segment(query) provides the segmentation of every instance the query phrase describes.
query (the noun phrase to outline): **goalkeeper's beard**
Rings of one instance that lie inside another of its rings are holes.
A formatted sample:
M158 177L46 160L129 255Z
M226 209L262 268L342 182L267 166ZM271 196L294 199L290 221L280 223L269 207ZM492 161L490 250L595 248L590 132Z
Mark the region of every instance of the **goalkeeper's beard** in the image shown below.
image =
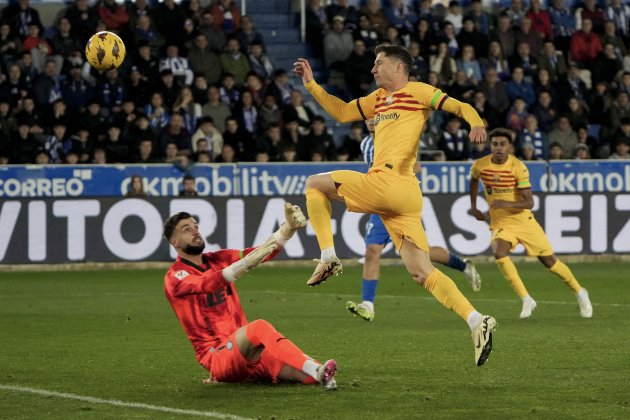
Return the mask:
M196 245L190 244L183 248L183 252L190 255L198 255L202 253L205 247L205 243L201 242L203 243L200 245Z

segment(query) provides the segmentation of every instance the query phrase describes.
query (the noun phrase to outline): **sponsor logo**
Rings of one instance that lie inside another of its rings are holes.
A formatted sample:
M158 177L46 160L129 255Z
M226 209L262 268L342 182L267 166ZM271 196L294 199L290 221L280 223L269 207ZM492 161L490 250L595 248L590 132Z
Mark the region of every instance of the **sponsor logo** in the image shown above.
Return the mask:
M399 119L400 115L399 113L395 112L391 113L385 114L377 114L375 121L375 126L379 124L380 121L385 120L395 120Z
M178 256L161 235L164 216L185 210L199 217L200 228L208 242L208 252L219 248L242 249L252 244L261 243L284 222L284 198L246 197L216 197L211 200L150 198L48 199L42 198L13 200L0 197L0 264L54 263L92 261L171 261ZM534 195L536 218L545 230L551 246L559 254L630 253L630 194L542 194ZM446 194L433 197L423 196L423 216L429 243L451 248L457 253L488 254L491 235L500 238L500 230L489 231L486 224L477 222L469 213L471 201L467 195ZM338 243L338 256L352 259L364 253L365 216L334 206L331 225ZM319 251L314 231L310 227L297 233L279 255L280 259L305 258ZM229 298L229 288L207 298L213 306ZM479 209L484 212L495 193L486 200L479 197ZM386 256L395 257L393 246ZM173 270L169 275L173 275L180 270Z
M17 175L14 177L0 178L0 197L6 198L7 197L67 197L65 196L75 197L83 195L86 189L84 180L79 178L70 178L68 179L59 177L47 178L36 178L24 179Z
M188 272L184 270L181 270L177 272L173 275L179 280L182 280L188 276L189 276L189 274Z
M511 193L513 192L513 188L509 187L505 188L494 188L494 193L499 194L504 194Z

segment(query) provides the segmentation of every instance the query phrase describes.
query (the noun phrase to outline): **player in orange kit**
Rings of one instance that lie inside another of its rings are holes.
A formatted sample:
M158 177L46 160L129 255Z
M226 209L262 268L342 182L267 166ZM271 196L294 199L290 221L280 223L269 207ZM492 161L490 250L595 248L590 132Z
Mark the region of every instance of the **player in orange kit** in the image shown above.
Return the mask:
M408 80L412 62L411 54L403 46L379 45L375 51L377 55L372 72L378 89L368 95L347 103L329 94L315 82L310 65L306 59L298 58L293 70L295 74L301 75L304 85L322 107L340 123L375 118L374 163L367 174L353 171L338 171L310 176L306 183L306 195L308 214L322 252L321 259L307 284L316 285L341 272L341 264L335 253L331 224L331 199L343 201L350 211L379 214L412 278L430 292L443 306L454 311L467 322L472 332L475 349L474 360L477 366L483 365L492 351L492 336L497 324L493 317L480 314L460 292L454 282L431 264L427 239L421 223L422 195L413 169L417 156L420 137L429 113L433 110L445 110L463 118L471 125L470 138L473 143L485 142L486 134L481 118L471 106L451 98L433 86Z
M527 291L513 263L508 255L520 242L524 245L529 255L537 257L550 271L562 279L565 283L576 295L582 317L591 319L593 309L586 289L582 288L567 265L555 257L553 250L545 233L534 217L531 209L534 204L528 170L524 163L510 153L513 132L505 129L495 129L490 134L491 154L474 161L471 170L470 186L471 208L476 219L489 221L492 234L491 245L497 265L504 276L522 301L521 319L530 317L537 304ZM477 207L479 180L483 183L486 199L490 207L489 214L483 214Z
M194 347L197 359L210 373L213 380L219 382L267 381L290 380L307 384L320 383L328 390L336 389L336 361L331 359L322 365L308 357L294 344L280 333L267 321L260 319L248 323L239 300L234 282L262 262L273 258L298 229L306 226L306 219L299 207L285 202L286 222L259 247L240 250L225 250L203 253L205 244L196 221L189 213L181 212L169 217L164 224L164 236L179 255L165 275L165 294Z

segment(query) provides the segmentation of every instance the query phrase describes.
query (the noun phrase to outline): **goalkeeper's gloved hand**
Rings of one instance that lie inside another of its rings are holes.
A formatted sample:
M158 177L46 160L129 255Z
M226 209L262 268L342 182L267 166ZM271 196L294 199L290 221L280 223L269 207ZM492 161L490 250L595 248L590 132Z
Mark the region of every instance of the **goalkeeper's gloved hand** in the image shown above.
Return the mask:
M266 242L273 241L280 246L284 246L289 239L291 239L295 232L299 229L305 227L307 223L306 218L299 206L286 202L284 208L286 222L285 220L280 227Z
M223 269L222 272L223 276L227 281L232 282L243 276L252 269L258 265L275 250L278 246L275 242L268 241L255 249L240 260Z

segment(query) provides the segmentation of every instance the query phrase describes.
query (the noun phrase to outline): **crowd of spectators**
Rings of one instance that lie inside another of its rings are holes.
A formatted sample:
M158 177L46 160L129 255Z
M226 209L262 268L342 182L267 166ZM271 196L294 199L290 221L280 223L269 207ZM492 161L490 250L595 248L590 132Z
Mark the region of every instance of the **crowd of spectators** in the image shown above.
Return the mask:
M124 4L111 0L100 0L93 4L85 0L78 0L61 10L53 27L44 28L37 10L26 0L18 0L0 9L0 24L0 163L173 163L185 170L195 163L251 161L304 161L358 158L358 143L351 148L353 155L336 146L322 119L304 104L301 92L292 87L287 70L278 68L266 53L265 42L250 16L242 16L233 0L205 1L202 6L201 0L150 2L146 0L129 1ZM95 31L109 30L121 36L127 48L127 58L121 68L99 73L83 59L84 44Z
M339 0L326 7L318 0L309 0L307 10L307 39L322 59L335 82L342 85L350 98L366 95L372 88L370 71L374 56L370 49L382 42L406 46L415 58L411 78L437 86L454 98L470 103L481 115L489 129L501 126L512 129L515 134L515 154L526 160L548 159L629 158L630 142L630 8L625 0L577 0L568 7L563 0L550 0L545 8L541 0L514 0L489 8L483 8L481 0L469 0L464 8L458 1L450 1L446 7L428 0L366 0L358 2ZM459 160L474 159L489 153L488 147L469 144L465 123L447 114L435 112L431 116L421 142L423 150L441 151L431 155L438 159Z
M325 120L304 103L301 91L293 87L287 69L277 68L251 16L241 15L235 0L139 0L120 3L113 0L76 0L60 11L52 27L43 28L38 11L25 0L15 0L0 9L0 163L173 163L185 169L199 162L361 160L359 144L365 132L362 123L354 123L344 138L333 140ZM454 98L472 103L490 127L507 126L516 132L516 153L524 159L589 158L629 158L630 141L630 8L618 0L601 7L591 0L570 9L557 0L545 9L535 0L528 6L517 0L504 10L487 10L474 0L465 9L452 0L447 9L431 5L431 1L387 0L338 0L331 3L307 0L307 36L313 55L325 63L324 79L339 80L339 93L349 99L363 95L375 88L370 71L374 62L373 47L382 41L407 46L415 59L411 78L438 86ZM449 160L467 160L488 153L487 147L469 145L465 123L436 111L431 116L421 142L423 148L438 151ZM121 68L100 73L84 61L83 52L87 38L100 29L118 33L127 45L127 58Z

